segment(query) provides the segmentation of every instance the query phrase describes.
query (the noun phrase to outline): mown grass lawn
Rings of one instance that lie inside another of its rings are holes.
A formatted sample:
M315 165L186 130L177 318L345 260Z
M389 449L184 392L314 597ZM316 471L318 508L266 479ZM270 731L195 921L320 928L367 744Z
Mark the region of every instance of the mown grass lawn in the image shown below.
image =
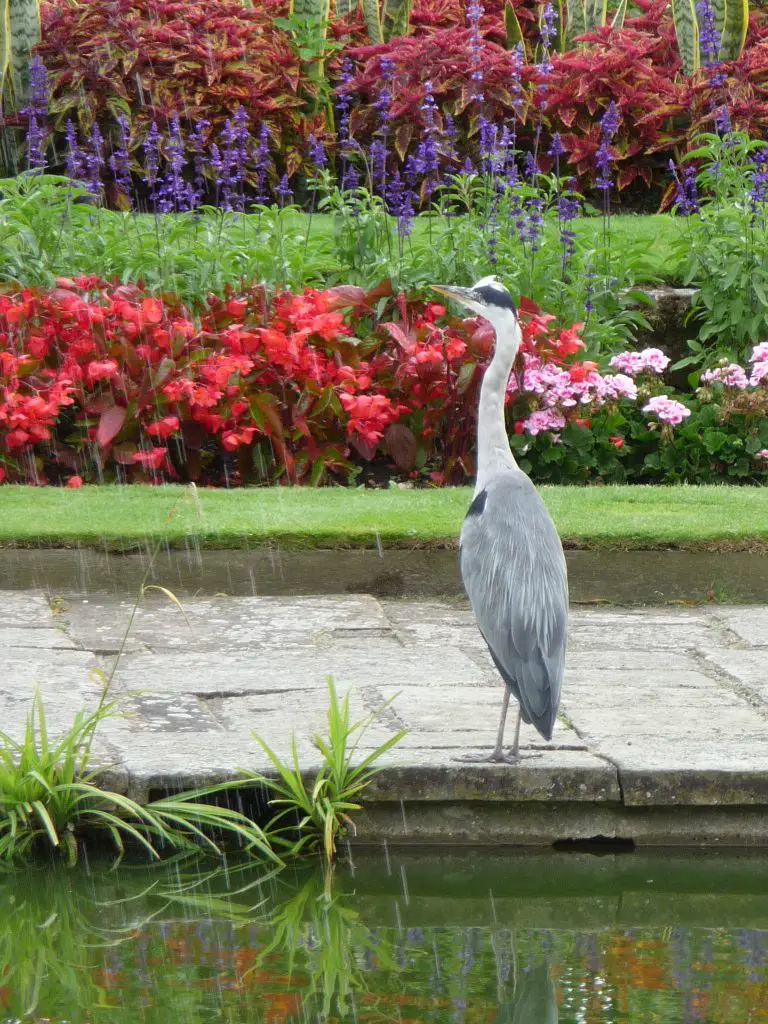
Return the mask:
M171 214L161 215L136 214L127 219L121 214L100 210L96 229L89 208L73 207L51 269L60 274L93 273L107 268L109 277L116 275L133 279L151 268L154 274L163 267L167 285L184 293L184 278L213 260L210 231L217 235L216 253L247 251L250 246L264 244L259 233L263 215L250 214L219 222ZM684 219L665 214L653 215L620 214L612 216L609 223L601 216L580 217L569 225L586 248L603 252L605 231L610 239L608 262L620 277L629 259L637 283L680 283L684 271L675 247L685 229ZM337 280L342 265L337 258L334 217L324 214L309 215L290 208L282 213L282 236L297 244L307 272L315 283ZM449 236L459 219L421 215L414 220L411 233L404 243L417 263L424 262L423 249L439 246L441 237ZM558 247L557 226L549 222L544 229Z
M238 547L277 544L290 548L376 546L454 545L472 492L467 488L419 490L380 490L285 488L218 490L176 486L91 486L77 490L0 486L0 546L92 546L122 549L158 539L179 547L190 540L208 547ZM768 545L768 487L545 487L540 489L565 543L572 547L766 549Z
M613 259L619 264L626 259L627 253L634 249L645 253L637 268L640 279L657 280L676 285L682 280L683 267L674 247L685 227L683 219L666 214L648 215L622 214L611 216L608 226L602 216L578 218L568 226L575 232L577 239L589 247L602 248L603 233L608 229ZM310 242L329 241L333 234L333 222L331 216L316 214L311 218L297 212L291 219L299 232L308 232ZM433 234L451 231L451 220L421 216L413 222L412 237L414 242L427 240ZM556 236L556 226L548 224L546 230Z

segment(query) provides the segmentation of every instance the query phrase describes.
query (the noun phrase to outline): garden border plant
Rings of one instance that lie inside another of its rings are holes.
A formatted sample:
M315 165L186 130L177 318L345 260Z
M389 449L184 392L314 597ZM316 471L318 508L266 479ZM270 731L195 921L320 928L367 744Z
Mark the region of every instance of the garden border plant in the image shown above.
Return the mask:
M400 729L354 765L352 760L367 730L398 696L393 696L378 709L355 722L350 722L349 692L340 703L333 678L328 675L327 684L329 697L327 738L315 733L311 739L321 758L321 765L308 785L309 773L300 767L294 734L292 738L290 762L284 762L255 731L253 736L274 769L275 776L242 771L244 780L262 787L271 795L270 806L280 808L269 822L268 832L274 843L290 857L317 850L322 853L326 867L330 869L335 859L338 840L355 827L350 813L361 809L358 799L381 769L374 764L407 734L407 729Z
M70 726L56 743L49 742L42 697L38 689L27 717L24 737L19 741L0 731L0 861L8 863L31 856L41 844L63 851L70 865L75 865L84 836L96 830L106 831L116 850L119 861L125 854L125 839L131 839L155 860L161 859L158 848L221 854L221 849L209 834L211 830L237 838L249 853L255 850L274 864L281 863L261 829L240 811L200 801L234 787L232 783L222 783L174 795L142 805L125 795L100 788L97 783L107 769L92 766L92 747L98 725L116 712L116 702L107 700L138 607L148 589L159 589L178 604L170 590L147 583L159 545L151 557L110 674L97 674L102 689L95 712L77 712Z

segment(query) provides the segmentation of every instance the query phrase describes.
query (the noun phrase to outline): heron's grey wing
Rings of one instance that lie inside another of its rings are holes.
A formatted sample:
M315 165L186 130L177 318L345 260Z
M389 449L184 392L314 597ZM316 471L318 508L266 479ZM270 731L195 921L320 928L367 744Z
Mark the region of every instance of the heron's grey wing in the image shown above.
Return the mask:
M515 992L511 999L500 1004L493 1024L557 1024L559 1018L555 987L549 975L548 965L544 963L527 972L519 975Z
M497 473L473 501L462 527L460 542L462 579L477 621L499 671L520 702L524 717L547 739L551 738L560 698L566 643L568 600L566 567L561 543L545 505L528 477L518 469Z

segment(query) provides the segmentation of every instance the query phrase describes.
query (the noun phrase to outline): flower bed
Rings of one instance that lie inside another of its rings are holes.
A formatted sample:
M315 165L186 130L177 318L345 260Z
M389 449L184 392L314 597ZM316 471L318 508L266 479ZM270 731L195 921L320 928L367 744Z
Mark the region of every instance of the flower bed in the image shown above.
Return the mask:
M384 473L438 484L464 482L474 471L475 415L482 372L492 348L492 332L483 320L450 317L442 305L393 293L388 281L368 293L352 287L278 294L270 303L262 287L208 299L205 310L193 311L172 296L154 297L134 285L109 284L97 278L60 279L51 291L7 289L0 297L0 479L40 484L111 480L146 482L185 480L227 485L251 482L353 482L372 465ZM585 357L579 324L555 330L552 318L530 303L522 302L523 344L508 390L509 433L520 464L537 479L555 482L759 480L768 466L768 349L756 345L749 369L729 367L706 378L697 394L682 404L660 379L668 361L658 350L621 354L605 372Z

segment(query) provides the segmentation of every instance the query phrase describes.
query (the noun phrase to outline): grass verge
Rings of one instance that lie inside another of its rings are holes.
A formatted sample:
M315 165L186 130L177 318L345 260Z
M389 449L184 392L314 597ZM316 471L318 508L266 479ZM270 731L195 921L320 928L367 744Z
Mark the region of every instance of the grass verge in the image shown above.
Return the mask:
M0 545L22 547L88 546L122 550L160 541L179 548L191 542L209 548L242 548L276 544L293 549L324 547L409 547L454 545L472 492L467 488L420 490L379 490L287 488L204 490L178 485L158 487L91 486L76 490L6 486L0 487ZM619 486L615 487L544 487L540 489L566 546L582 548L768 550L768 488Z

